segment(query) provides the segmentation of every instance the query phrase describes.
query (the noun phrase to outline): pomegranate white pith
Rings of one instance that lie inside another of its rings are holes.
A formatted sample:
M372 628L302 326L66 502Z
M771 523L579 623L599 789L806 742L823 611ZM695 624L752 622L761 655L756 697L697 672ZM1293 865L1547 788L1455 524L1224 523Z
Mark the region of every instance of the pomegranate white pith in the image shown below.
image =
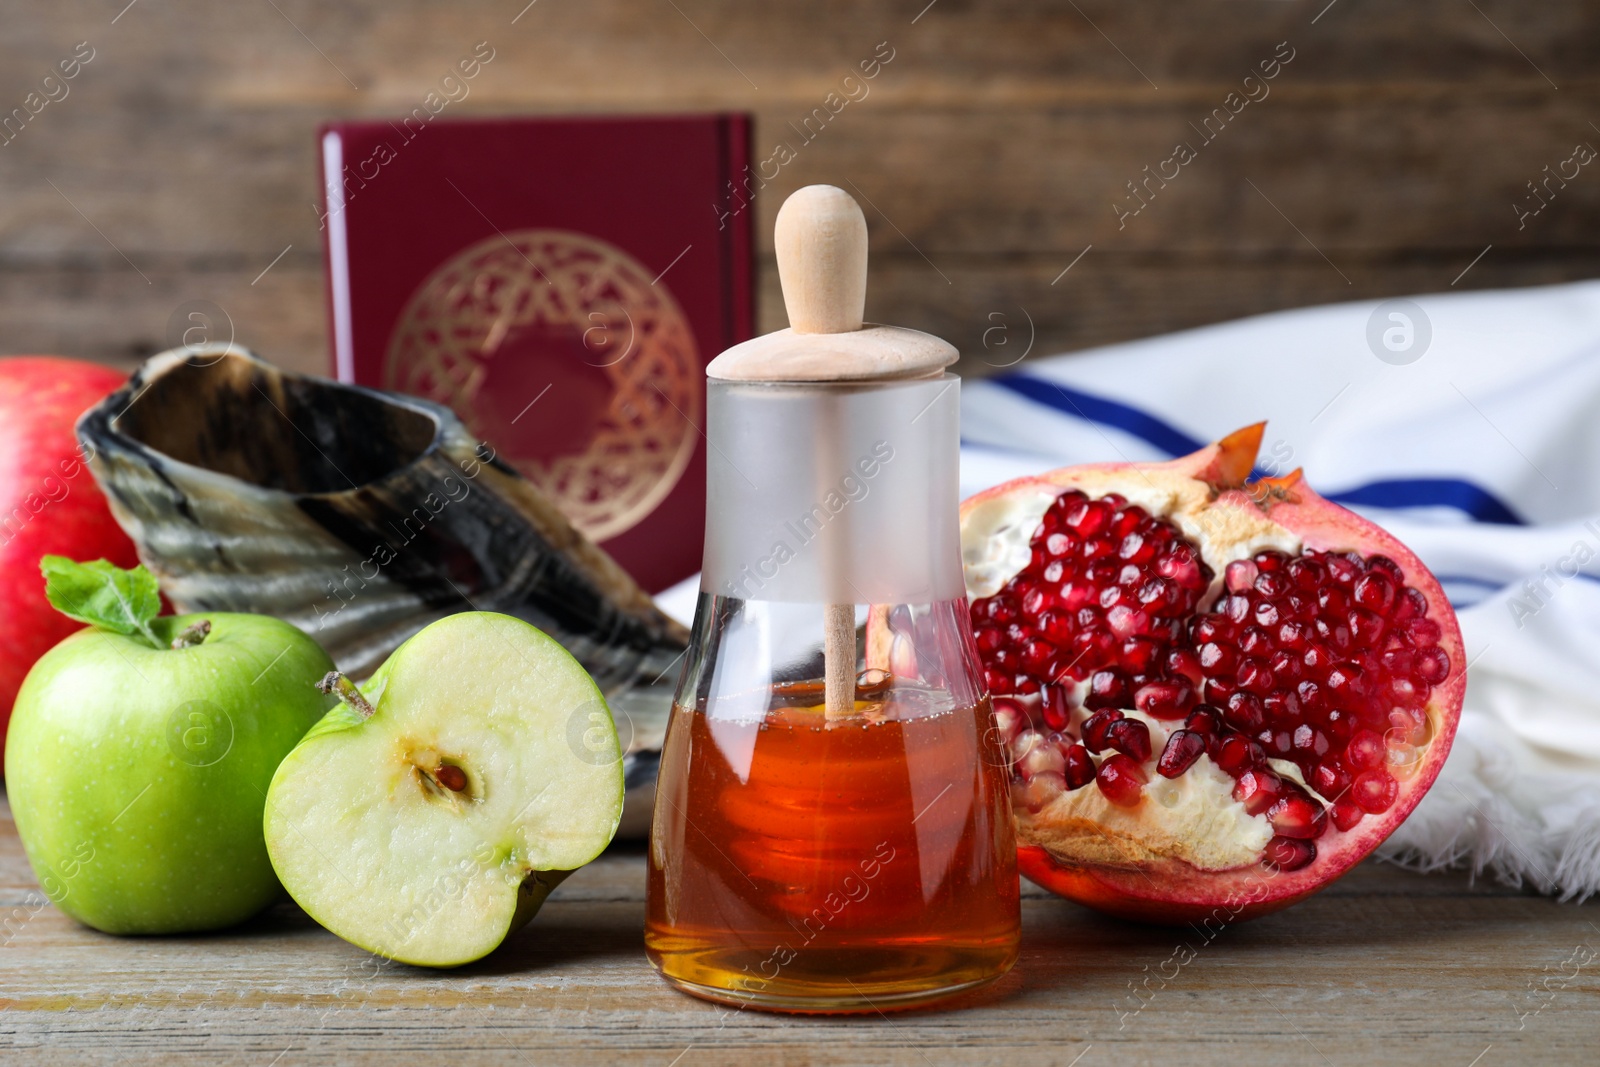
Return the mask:
M997 487L962 505L962 543L974 636L995 703L997 730L1011 760L1024 874L1061 893L1118 914L1181 922L1229 903L1231 915L1262 913L1295 901L1341 874L1378 844L1412 809L1437 773L1456 726L1464 683L1459 633L1445 596L1419 560L1380 529L1311 492L1296 474L1245 486L1262 433L1258 425L1186 458L1158 465L1110 464L1071 468Z

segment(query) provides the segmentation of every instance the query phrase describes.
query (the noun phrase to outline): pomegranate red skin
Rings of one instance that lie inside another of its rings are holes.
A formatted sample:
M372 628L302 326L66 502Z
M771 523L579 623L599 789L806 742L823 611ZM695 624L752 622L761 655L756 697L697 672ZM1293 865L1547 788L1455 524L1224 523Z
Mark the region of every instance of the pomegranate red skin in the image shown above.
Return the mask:
M82 625L58 613L46 600L38 561L45 554L59 554L80 560L107 559L120 567L131 567L139 563L133 544L115 521L80 452L73 428L78 416L124 383L126 376L110 368L86 362L50 356L19 356L0 359L0 737L7 725L17 691L30 668L41 655Z
M1380 527L1319 496L1305 484L1300 472L1247 484L1266 424L1244 428L1190 455L1162 464L1111 463L1067 468L998 485L962 502L962 518L990 499L1039 485L1073 488L1080 472L1088 470L1139 477L1138 471L1160 467L1210 484L1218 504L1263 508L1271 519L1298 535L1307 549L1385 554L1402 568L1407 582L1428 598L1428 615L1442 631L1438 644L1450 657L1450 674L1432 692L1427 706L1435 729L1414 775L1401 782L1398 797L1387 811L1366 817L1347 833L1317 841L1318 860L1296 871L1268 872L1258 867L1206 873L1174 859L1135 867L1066 866L1040 847L1025 843L1026 826L1019 827L1019 870L1026 878L1061 896L1120 918L1163 924L1239 921L1271 913L1301 901L1345 874L1381 844L1415 808L1439 774L1457 729L1466 686L1465 657L1459 626L1443 590L1421 560Z

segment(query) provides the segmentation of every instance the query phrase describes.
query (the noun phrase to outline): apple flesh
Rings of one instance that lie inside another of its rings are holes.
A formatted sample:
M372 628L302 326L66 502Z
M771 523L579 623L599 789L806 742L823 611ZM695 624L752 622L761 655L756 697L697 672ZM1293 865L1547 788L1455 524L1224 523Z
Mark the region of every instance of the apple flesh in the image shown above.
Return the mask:
M18 693L5 756L6 787L19 835L40 884L59 909L88 926L116 934L161 934L219 929L245 920L282 897L261 833L266 790L279 763L331 704L313 685L333 664L312 639L288 623L257 615L208 613L155 619L150 625L163 647L94 627L71 635L39 659ZM193 647L167 648L173 638L202 619L211 622L210 634Z
M466 964L489 953L536 912L554 886L609 845L620 819L624 787L620 748L610 714L593 680L558 643L522 620L494 613L466 612L433 623L398 648L351 701L329 713L282 763L269 789L265 825L268 850L285 887L305 911L336 935L377 954L411 964L441 967Z
M60 615L47 601L37 564L44 554L61 554L77 559L105 558L120 566L131 567L138 563L134 545L114 520L106 501L89 472L74 433L74 423L83 412L122 385L127 376L111 368L76 360L44 356L20 356L0 360L0 485L0 739L21 683L36 660L82 624Z

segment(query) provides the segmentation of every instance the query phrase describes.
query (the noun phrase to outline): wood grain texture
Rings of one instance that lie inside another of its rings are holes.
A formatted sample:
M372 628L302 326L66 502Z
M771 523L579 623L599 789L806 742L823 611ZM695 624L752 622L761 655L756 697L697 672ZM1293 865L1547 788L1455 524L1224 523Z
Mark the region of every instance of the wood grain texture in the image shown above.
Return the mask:
M1292 911L1214 933L1151 928L1106 919L1024 885L1022 958L1016 970L991 989L943 1010L847 1019L803 1019L726 1010L677 994L656 978L642 952L644 855L637 847L619 846L563 883L530 926L485 961L452 972L433 972L387 963L329 935L287 903L242 929L209 937L118 939L77 926L45 902L28 869L6 807L0 819L0 1043L7 1061L47 1064L391 1064L397 1061L464 1064L925 1064L1022 1065L1318 1063L1430 1062L1444 1067L1593 1062L1593 1034L1600 1025L1600 968L1566 962L1600 947L1591 907L1566 905L1449 875L1424 877L1371 863ZM1185 966L1175 963L1180 944L1195 952Z
M755 199L762 254L763 331L784 325L771 256L771 221L784 196L805 183L834 182L863 201L872 252L867 318L936 332L961 346L966 375L1008 360L983 346L1012 337L1023 308L1039 355L1302 304L1446 289L1481 250L1493 246L1456 288L1519 285L1592 276L1600 264L1600 171L1548 186L1540 214L1520 220L1517 208L1581 140L1598 145L1600 10L1582 0L1383 3L1366 0L1238 0L1210 4L1044 0L809 0L556 3L494 0L239 4L68 0L10 18L0 46L0 115L8 114L80 40L96 50L64 98L46 105L0 152L0 353L50 349L125 364L168 344L167 319L184 301L209 300L225 309L240 340L298 370L326 367L312 130L327 118L408 113L479 40L496 56L443 118L516 112L753 110L758 163L784 145L794 152ZM1205 123L1285 42L1294 55L1238 114ZM1182 142L1197 152L1165 185L1150 178ZM867 81L859 65L892 54ZM830 116L828 93L848 102Z

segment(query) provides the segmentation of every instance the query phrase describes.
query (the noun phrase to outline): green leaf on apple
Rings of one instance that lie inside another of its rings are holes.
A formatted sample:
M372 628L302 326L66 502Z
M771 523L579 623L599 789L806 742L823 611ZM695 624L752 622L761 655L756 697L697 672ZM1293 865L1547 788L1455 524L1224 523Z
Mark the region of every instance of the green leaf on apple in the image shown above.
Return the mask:
M161 611L158 584L154 576L142 565L130 570L120 569L104 559L81 563L56 555L45 555L39 563L45 579L47 600L61 613L77 621L128 636L139 635L154 648L164 647L149 625Z

